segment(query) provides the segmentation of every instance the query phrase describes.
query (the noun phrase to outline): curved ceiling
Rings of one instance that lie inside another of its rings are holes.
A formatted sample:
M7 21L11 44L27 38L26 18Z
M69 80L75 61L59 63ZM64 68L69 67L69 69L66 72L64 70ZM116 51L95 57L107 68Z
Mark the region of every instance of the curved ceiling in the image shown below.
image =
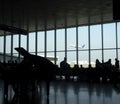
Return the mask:
M72 27L77 25L96 24L104 22L111 22L113 21L112 4L112 0L1 0L0 5L0 24L3 24L27 30L30 32L32 32L38 30L42 31L47 30L49 30L57 28Z

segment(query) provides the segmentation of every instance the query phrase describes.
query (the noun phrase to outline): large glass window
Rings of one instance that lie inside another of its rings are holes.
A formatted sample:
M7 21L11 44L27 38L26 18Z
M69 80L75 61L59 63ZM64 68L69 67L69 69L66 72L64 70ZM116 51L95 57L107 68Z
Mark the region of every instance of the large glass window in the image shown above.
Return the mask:
M67 61L69 62L76 61L76 47L77 49L76 44L76 28L68 28L67 31L67 52L68 50L67 57ZM70 52L68 51L72 51L71 50L75 52Z
M47 31L47 51L54 51L54 30L50 31Z
M89 29L90 29L90 51L89 48L89 39L88 34L89 36L88 26L79 26L78 29L78 47L77 46L76 41L76 27L72 28L67 28L67 62L71 64L72 65L76 63L76 49L77 47L78 48L78 57L79 64L85 66L83 67L87 67L89 63L89 58L91 58L91 60L93 66L95 62L97 58L98 59L101 61L102 61L102 40L101 35L102 33L100 24L96 25L91 25ZM105 63L109 59L113 60L112 61L112 63L114 63L116 56L116 32L115 23L109 23L107 24L103 24L103 45L104 59ZM54 53L55 45L55 31L53 30L48 30L50 31L46 31L46 40L45 37L45 33L44 31L40 32L38 32L37 43L37 47L38 55L44 56L45 48L45 39L46 41L46 45L47 57L50 58L54 58L55 52ZM56 48L56 54L58 59L57 64L59 65L60 62L64 59L65 55L65 29L57 29L56 32L56 43L57 41ZM35 54L36 36L35 32L33 33L29 33L29 51L33 53L31 54ZM14 48L19 46L19 35L13 35L13 55L18 55L15 53L17 53L14 49ZM6 52L7 54L11 54L11 36L6 36ZM117 37L118 43L118 57L120 61L120 38L120 31L119 33L120 28L120 24L118 21L117 28L117 33L118 39ZM27 36L23 35L21 35L21 41L20 46L26 49L27 49ZM3 53L4 49L4 37L0 37L0 45L1 43L0 53ZM89 52L90 53L90 57L89 56Z
M92 25L94 26L90 26L90 37L91 41L90 39L91 45L91 49L101 49L102 42L101 44L102 40L101 42L101 25Z
M102 54L101 50L95 50L91 51L91 63L92 67L95 67L95 64L97 58L101 63L102 61Z
M4 37L2 35L0 38L0 53L3 53L4 41Z
M84 66L85 67L89 66L88 65L88 26L82 26L84 27L79 27L78 30L78 39L79 43L78 41L79 44L77 44L81 47L79 49L78 47L79 51L79 64ZM83 46L85 47L82 47ZM84 51L83 52L83 50L84 50Z
M19 43L18 39L18 35L13 35L13 50L14 56L16 52L15 48L19 46L18 43Z
M120 50L118 50L118 57L120 63Z
M43 54L44 50L44 32L38 32L38 38L37 43L38 41L37 45L38 43L37 47L38 45L38 55L42 55L43 57L44 53Z
M48 54L47 52L47 57L50 61L54 63L54 59L55 61L54 57L55 58L54 56L54 52L49 52Z
M79 27L78 29L79 33L78 31L79 35L78 36L79 40L78 38L79 43L78 41L79 44L77 45L81 46L85 45L86 46L82 49L88 49L88 26L81 26L83 27ZM78 49L81 50L81 48Z
M32 52L30 53L35 54L35 32L33 33L34 32L30 33L29 34L29 52Z
M70 51L72 52L68 51L67 55L68 53L67 60L67 61L71 66L71 67L75 66L73 65L76 64L76 51Z
M57 51L65 50L65 29L58 29L57 32Z
M111 23L107 24L104 24L103 27L104 28L103 32L104 36L103 34L104 38L104 48L115 48L116 46L116 40L115 27L115 23Z
M119 60L120 61L120 30L119 32L120 28L120 23L119 21L117 27L118 25L118 49L119 47L118 54L118 58ZM120 64L120 62L119 61L119 64Z
M57 52L57 59L58 57L57 65L60 66L60 62L64 60L64 56L63 58L64 54L65 56L64 52Z
M11 36L6 36L6 53L10 55L11 51Z
M82 65L84 67L88 67L88 51L79 51L79 55L80 59L79 61L79 65Z
M0 51L0 61L3 61L3 55L2 57L3 51L4 43L4 39L2 35L0 38L0 48L1 46Z
M57 44L57 53L56 53L58 58L58 62L57 60L58 66L60 62L64 59L65 55L65 29L58 29L57 32L57 40L56 38Z
M76 50L76 28L68 28L67 31L67 49L70 50Z
M25 48L26 50L27 48L27 36L23 35L21 35L21 47Z
M117 38L118 42L118 48L120 48L120 22L118 22L117 27L118 32L117 30L118 38L118 40Z
M116 50L104 50L104 62L108 61L110 58L113 65L114 64L116 56Z
M54 61L54 30L50 30L52 31L47 31L47 58L51 60L53 63Z

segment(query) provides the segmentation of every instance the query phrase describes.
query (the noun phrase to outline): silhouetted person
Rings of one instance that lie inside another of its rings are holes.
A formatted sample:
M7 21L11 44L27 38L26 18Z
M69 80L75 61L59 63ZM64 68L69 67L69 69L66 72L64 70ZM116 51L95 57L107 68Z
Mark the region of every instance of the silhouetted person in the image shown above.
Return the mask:
M67 62L67 58L65 57L64 56L64 60L60 62L60 67L65 75L65 78L68 79L69 79L70 66Z
M116 57L115 59L115 68L118 68L119 70L119 61Z
M112 68L111 59L110 59L106 62L102 63L103 67L104 71L103 69L102 76L102 78L103 82L107 82L107 81L111 76Z
M77 64L75 64L72 71L73 78L73 80L76 75L78 78L79 72L79 65Z
M0 62L0 79L3 75L3 71L4 73L5 69L4 65Z
M112 81L115 87L117 87L117 84L119 81L120 74L119 69L119 61L116 57L115 60L115 66L112 71L111 81Z

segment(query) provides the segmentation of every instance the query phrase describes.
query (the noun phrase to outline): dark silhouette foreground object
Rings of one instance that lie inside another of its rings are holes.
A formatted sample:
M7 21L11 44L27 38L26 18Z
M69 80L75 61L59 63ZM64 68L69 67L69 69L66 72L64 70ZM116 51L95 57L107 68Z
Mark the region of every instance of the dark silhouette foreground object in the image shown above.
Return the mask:
M24 49L25 48L19 47L21 48L15 48L15 50L19 52L19 54L23 56L24 58L22 62L18 64L13 68L12 66L9 70L5 71L4 76L5 85L4 88L4 93L7 97L8 93L8 86L11 85L13 86L13 89L17 97L17 95L23 96L27 94L29 89L29 86L32 86L32 90L36 89L35 88L35 85L36 81L40 81L42 80L46 82L46 86L47 92L46 90L47 99L49 96L49 85L51 80L54 80L56 73L55 75L55 70L58 69L58 66L54 64L49 60L46 58L39 56L30 54L29 52Z
M20 53L18 54L22 54L20 55L24 56L24 60L28 60L30 64L32 64L33 65L35 70L33 71L36 72L35 75L36 73L35 77L40 77L38 78L42 77L44 79L49 80L55 76L55 70L58 69L58 66L54 64L49 60L47 58L36 55L33 55L31 54L23 48L21 46L20 48L16 48L14 49ZM32 74L34 74L33 72ZM38 74L40 75L37 75Z

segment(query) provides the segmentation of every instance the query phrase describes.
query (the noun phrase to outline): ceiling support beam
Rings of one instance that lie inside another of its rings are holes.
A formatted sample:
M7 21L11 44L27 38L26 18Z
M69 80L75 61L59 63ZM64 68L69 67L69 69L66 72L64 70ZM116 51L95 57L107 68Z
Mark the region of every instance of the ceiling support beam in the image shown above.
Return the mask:
M0 30L7 31L15 34L19 34L28 35L28 31L26 30L15 27L6 25L4 24L0 24Z

